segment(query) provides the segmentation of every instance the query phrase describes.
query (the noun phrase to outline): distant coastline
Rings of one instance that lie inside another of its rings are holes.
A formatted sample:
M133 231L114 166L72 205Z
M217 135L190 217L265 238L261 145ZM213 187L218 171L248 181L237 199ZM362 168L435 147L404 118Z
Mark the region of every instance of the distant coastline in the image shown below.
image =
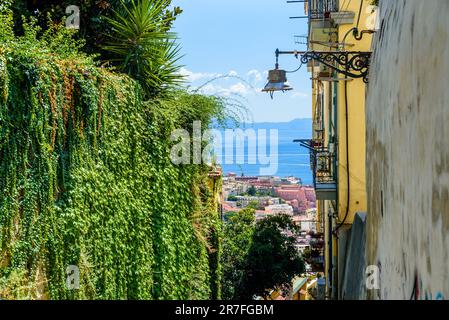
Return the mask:
M279 122L243 123L238 127L244 130L250 128L257 130L261 129L270 130L278 130L279 139L278 144L277 160L278 169L275 176L282 177L293 177L301 179L303 185L312 185L313 181L310 166L310 160L309 151L298 144L292 141L296 139L310 139L312 132L312 119L295 119L288 122ZM247 164L248 152L247 147L245 147L245 164L241 165L233 164L222 164L223 174L235 173L236 175L253 176L259 176L261 164ZM267 144L267 151L271 147L268 139ZM228 127L232 129L236 127L230 124Z

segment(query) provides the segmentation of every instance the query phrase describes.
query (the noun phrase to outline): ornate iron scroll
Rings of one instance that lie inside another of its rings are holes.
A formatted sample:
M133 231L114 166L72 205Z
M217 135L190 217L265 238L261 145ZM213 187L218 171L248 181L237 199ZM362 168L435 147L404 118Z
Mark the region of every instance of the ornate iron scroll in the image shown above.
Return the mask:
M318 61L341 74L342 74L351 78L363 78L364 83L368 83L368 74L371 56L371 52L351 52L347 51L341 52L326 52L308 51L310 52L300 53L302 64L306 64L311 61Z

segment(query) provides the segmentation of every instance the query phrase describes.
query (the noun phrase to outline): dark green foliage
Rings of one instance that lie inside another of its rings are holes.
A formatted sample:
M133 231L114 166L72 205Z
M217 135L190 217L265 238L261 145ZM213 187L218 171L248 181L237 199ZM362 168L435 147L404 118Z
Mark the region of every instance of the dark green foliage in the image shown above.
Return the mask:
M204 299L219 295L216 288L220 278L219 266L216 262L219 251L219 217L213 202L214 190L210 189L206 166L174 166L170 160L170 133L175 128L189 129L193 120L201 120L205 128L215 116L224 117L223 104L217 99L175 91L165 98L142 102L143 93L139 84L129 78L95 66L90 57L81 54L65 29L56 26L37 40L38 29L29 24L25 28L25 36L0 46L0 298L107 299ZM67 291L65 270L70 265L78 265L81 273L81 288L76 291Z
M251 185L247 192L248 195L250 196L254 196L258 193L257 192L256 188L252 185Z
M175 34L170 31L173 22L182 11L179 7L169 9L172 0L85 0L75 3L68 1L9 0L0 9L11 7L16 24L14 28L16 35L22 35L26 32L22 24L32 20L39 28L36 36L40 36L55 25L64 25L70 13L66 13L66 8L74 4L80 8L80 29L74 33L74 37L69 37L70 40L77 39L83 43L82 51L93 54L105 64L109 64L138 81L144 90L144 100L160 95L182 81L182 77L178 71L179 48L175 41Z
M112 17L115 12L120 12L122 7L122 2L128 5L134 0L79 0L75 1L71 0L1 0L13 3L12 8L14 12L15 28L20 35L22 31L22 16L28 17L36 17L41 27L45 28L47 25L47 14L51 14L53 21L56 23L64 22L67 16L66 12L66 8L71 5L76 5L80 7L80 29L78 33L78 38L86 40L85 50L90 53L97 53L110 34L111 29L104 17ZM167 32L176 18L182 11L178 6L170 10L171 0L155 0L163 5L162 12L164 16L163 18L165 22L164 28Z
M294 277L304 272L304 264L295 247L295 236L299 230L293 223L290 217L284 215L270 217L254 224L254 209L245 209L230 218L225 227L223 247L223 297L227 299L250 300L255 296L267 297L270 290L276 289L287 292Z
M293 223L290 217L285 215L280 215L259 221L256 226L254 235L252 245L248 253L246 269L242 290L240 290L239 299L252 299L253 295L265 297L269 295L269 290L273 289L277 289L287 292L290 287L292 279L305 271L304 264L300 255L294 245L296 241L295 236L299 230Z
M224 226L222 263L223 269L223 276L222 295L223 299L229 300L237 298L238 292L243 285L245 268L246 268L248 252L251 246L255 225L254 209L244 209L239 212L231 214L227 216L227 221Z

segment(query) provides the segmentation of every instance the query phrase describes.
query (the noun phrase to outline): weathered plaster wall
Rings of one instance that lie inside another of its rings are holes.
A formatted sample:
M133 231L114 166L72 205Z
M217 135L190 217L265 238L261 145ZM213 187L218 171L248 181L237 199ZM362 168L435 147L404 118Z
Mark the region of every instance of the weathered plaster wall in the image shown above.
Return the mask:
M381 29L374 40L374 51L367 97L366 117L367 121L367 178L368 200L367 237L367 264L381 266L380 291L368 293L371 298L390 299L411 299L415 276L419 279L420 299L431 298L449 298L449 0L382 0L380 9Z

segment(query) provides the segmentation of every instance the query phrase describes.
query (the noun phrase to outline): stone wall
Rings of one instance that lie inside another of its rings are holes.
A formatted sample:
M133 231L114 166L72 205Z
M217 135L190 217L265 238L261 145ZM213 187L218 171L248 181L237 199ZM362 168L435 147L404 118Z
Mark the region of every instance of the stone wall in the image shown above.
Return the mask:
M366 118L367 122L367 179L368 201L367 236L367 265L378 265L380 269L380 290L368 292L368 297L378 299L411 299L416 277L420 293L419 299L449 299L449 119L449 0L381 0L380 10L381 28L374 40L374 53L367 96Z

